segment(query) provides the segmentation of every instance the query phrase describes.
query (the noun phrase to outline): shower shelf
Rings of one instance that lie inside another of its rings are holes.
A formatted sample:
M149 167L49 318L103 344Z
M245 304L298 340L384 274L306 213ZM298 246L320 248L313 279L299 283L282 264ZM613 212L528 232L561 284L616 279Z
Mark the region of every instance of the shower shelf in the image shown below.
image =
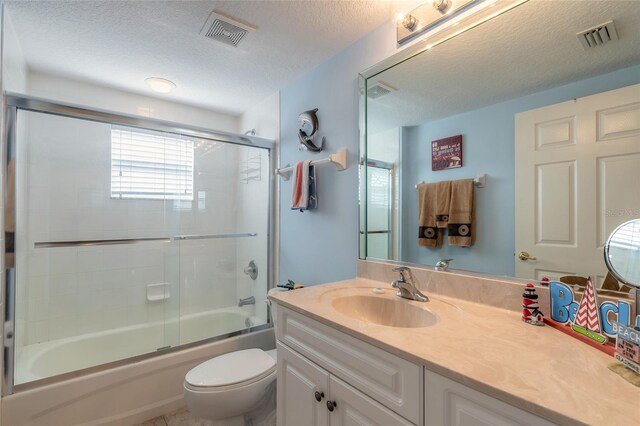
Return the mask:
M258 181L262 180L262 159L260 154L247 158L244 162L244 169L240 170L241 176L240 182L246 184L250 181Z

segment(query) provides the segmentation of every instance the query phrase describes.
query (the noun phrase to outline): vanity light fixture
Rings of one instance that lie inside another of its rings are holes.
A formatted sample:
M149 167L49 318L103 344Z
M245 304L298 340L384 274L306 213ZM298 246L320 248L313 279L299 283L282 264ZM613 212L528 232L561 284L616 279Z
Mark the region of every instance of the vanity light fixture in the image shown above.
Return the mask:
M402 26L411 32L415 30L417 26L418 22L417 18L410 14L406 14L408 15L405 15L402 21Z
M429 38L438 40L432 45L435 45L483 22L501 14L514 7L529 0L433 0L422 4L404 15L402 20L398 18L396 24L398 46L427 33ZM459 29L461 22L465 28ZM458 28L453 29L454 25Z
M154 91L158 93L161 93L165 94L169 93L174 90L177 85L170 80L158 77L150 77L145 79L146 84Z
M451 9L453 2L452 0L433 0L433 7L439 12L443 15L448 13Z

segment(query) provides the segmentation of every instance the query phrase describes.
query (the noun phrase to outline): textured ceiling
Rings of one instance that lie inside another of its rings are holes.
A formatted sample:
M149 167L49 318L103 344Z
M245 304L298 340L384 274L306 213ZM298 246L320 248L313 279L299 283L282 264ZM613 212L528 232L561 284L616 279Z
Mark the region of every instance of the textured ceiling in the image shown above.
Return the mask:
M14 24L29 67L34 70L83 80L138 93L152 94L143 82L146 77L158 76L170 79L177 84L177 90L164 98L236 114L244 112L254 104L343 49L414 3L395 0L375 1L72 1L4 1ZM198 35L213 9L257 28L255 32L249 33L237 50Z
M522 96L600 74L640 63L640 2L636 1L530 1L503 15L417 56L370 79L370 83L381 80L400 90L368 102L368 131L374 133L389 128L419 124ZM610 19L614 21L621 39L585 52L575 33L605 22Z

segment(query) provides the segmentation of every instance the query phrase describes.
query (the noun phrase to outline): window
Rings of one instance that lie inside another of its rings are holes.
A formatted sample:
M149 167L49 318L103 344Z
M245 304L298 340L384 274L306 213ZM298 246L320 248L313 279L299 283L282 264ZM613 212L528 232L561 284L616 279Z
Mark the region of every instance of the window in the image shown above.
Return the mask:
M194 143L192 139L176 135L117 126L113 126L111 132L111 197L126 199L192 200L193 200L193 181Z

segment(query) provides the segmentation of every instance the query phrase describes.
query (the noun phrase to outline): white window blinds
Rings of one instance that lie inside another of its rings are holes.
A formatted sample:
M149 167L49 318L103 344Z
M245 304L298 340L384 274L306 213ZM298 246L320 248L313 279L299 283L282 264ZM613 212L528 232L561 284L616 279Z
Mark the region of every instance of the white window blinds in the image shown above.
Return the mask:
M117 126L113 126L111 132L111 198L122 198L184 200L193 200L193 189L194 143L192 139L176 135L129 128Z

